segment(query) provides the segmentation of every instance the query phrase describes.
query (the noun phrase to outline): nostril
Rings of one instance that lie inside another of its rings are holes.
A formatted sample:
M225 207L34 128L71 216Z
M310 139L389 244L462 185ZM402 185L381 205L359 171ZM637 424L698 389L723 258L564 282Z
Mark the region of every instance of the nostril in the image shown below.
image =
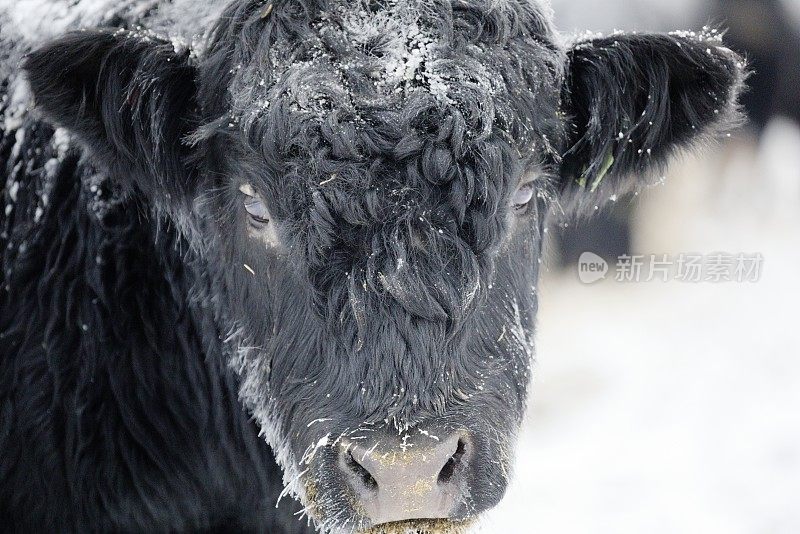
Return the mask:
M463 463L463 458L467 449L465 441L463 439L459 439L457 445L456 450L441 469L437 479L440 484L446 484L450 482L460 464Z
M446 519L461 513L459 508L468 489L468 467L472 464L475 451L470 434L453 433L440 437L431 435L429 431L424 431L417 440L407 434L400 438L391 433L383 435L381 440L369 440L371 436L365 437L358 443L347 442L341 444L337 464L349 494L358 506L365 518L375 525L408 521ZM388 530L407 532L402 526Z
M351 451L348 450L344 456L344 460L345 464L349 470L361 483L365 489L372 491L377 490L378 486L377 482L370 472L364 467L358 461L353 455Z

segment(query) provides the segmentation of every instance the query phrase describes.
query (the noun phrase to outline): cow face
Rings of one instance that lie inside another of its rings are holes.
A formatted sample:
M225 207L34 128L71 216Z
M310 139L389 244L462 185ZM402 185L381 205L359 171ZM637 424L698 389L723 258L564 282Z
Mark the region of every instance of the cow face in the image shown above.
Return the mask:
M192 244L202 270L196 277L222 331L229 365L240 376L240 398L257 419L285 470L287 487L323 529L454 528L495 505L504 493L528 391L542 229L547 212L576 213L629 190L659 170L672 151L718 131L733 120L743 65L711 35L622 35L581 41L566 51L557 41L545 10L528 1L388 2L286 2L234 2L221 19L204 51L195 58L153 35L134 32L84 32L67 36L30 55L25 66L40 110L78 135L95 161L132 192L148 199L155 217L169 217Z

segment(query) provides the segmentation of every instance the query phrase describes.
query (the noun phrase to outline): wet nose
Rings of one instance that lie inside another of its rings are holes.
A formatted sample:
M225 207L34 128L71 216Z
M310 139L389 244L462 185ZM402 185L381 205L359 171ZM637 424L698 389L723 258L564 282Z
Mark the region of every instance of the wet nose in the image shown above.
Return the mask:
M464 492L466 480L465 473L470 454L467 436L455 434L442 438L428 434L416 442L385 443L379 440L345 443L340 458L340 466L349 480L362 510L374 525L416 519L434 519L449 518Z

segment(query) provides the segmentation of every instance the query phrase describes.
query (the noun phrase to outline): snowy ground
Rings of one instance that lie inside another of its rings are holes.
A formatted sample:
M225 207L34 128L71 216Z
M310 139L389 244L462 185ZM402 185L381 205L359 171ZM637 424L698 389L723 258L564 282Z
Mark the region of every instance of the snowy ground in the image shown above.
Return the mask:
M612 280L587 287L578 281L576 271L547 273L543 282L533 406L522 434L516 480L503 504L485 522L482 532L510 534L526 533L656 534L660 533L793 534L800 532L800 319L800 278L800 132L791 125L776 124L759 149L737 140L725 150L677 166L666 186L651 191L637 209L637 251L642 253L713 252L761 252L765 258L762 281L754 284L617 283Z

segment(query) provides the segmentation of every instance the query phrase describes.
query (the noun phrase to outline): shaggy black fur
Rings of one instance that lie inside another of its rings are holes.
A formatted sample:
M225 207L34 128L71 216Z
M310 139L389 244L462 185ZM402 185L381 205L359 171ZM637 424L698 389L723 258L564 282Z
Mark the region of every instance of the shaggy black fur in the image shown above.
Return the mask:
M172 44L127 31L87 30L65 36L27 59L24 67L32 74L30 81L34 94L39 96L40 108L54 123L68 125L71 131L79 134L86 145L91 146L93 159L112 176L125 176L118 182L128 190L139 190L149 199L168 203L173 210L182 207L173 204L186 198L186 194L195 184L197 177L185 164L190 150L179 141L191 132L199 120L193 69L188 64L188 50L177 53ZM49 73L36 77L35 73Z
M468 434L472 460L456 472L464 492L452 519L472 518L502 498L528 391L542 226L550 209L573 212L626 190L661 168L669 154L734 122L743 65L711 36L631 35L584 41L564 51L542 7L531 1L356 2L285 0L277 2L233 1L198 51L191 52L144 30L97 29L68 34L31 52L23 65L37 108L1 131L0 166L6 174L0 277L0 524L9 530L120 531L246 529L286 532L302 529L285 502L273 509L283 484L271 452L257 437L259 430L274 449L289 488L321 530L369 528L337 463L341 440L402 435L416 443L435 433ZM267 227L247 216L243 185L253 189L271 212ZM536 190L532 202L514 207L515 190L530 180ZM66 149L47 124L60 125L79 140Z
M50 532L206 530L223 526L234 531L305 532L304 524L291 517L292 505L286 502L276 514L274 497L283 487L279 468L237 399L237 380L221 359L217 326L207 312L187 298L194 280L178 234L150 215L138 192L125 198L75 149L59 156L49 143L53 132L45 123L29 121L21 130L25 138L5 135L0 146L0 155L10 183L18 183L13 204L8 186L4 201L14 208L2 220L3 242L0 302L0 491L0 532ZM12 160L10 148L18 142L23 147ZM44 205L44 214L35 221L35 211Z

